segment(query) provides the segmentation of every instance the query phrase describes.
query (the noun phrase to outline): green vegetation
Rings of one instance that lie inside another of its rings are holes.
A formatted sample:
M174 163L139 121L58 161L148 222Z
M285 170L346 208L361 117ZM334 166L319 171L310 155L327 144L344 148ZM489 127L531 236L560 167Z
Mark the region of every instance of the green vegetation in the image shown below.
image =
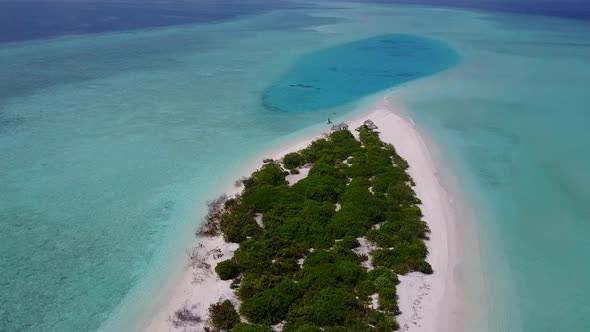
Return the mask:
M223 302L219 302L210 306L209 310L210 316L210 324L211 328L215 331L228 331L232 329L236 324L240 323L240 318L233 305L228 299Z
M216 273L217 273L221 280L226 280L233 279L239 276L240 272L240 266L237 264L232 260L226 260L219 263L218 264L215 268Z
M313 164L307 177L290 187L285 179L286 172L280 164L271 161L243 181L245 188L240 197L228 200L219 216L219 227L226 241L240 243L233 258L218 264L216 271L222 279L234 279L237 295L241 301L240 312L252 325L237 323L231 303L217 304L219 322L214 327L235 332L270 331L269 326L284 322L283 332L345 331L392 331L399 328L394 316L400 313L396 300L397 275L415 271L432 273L432 269L426 261L427 249L424 243L429 231L417 206L420 202L411 187L413 182L407 173L408 163L397 154L393 146L383 143L377 134L362 126L359 143L349 131L339 131L315 141L301 152L287 154L283 160L285 169L294 170L306 163ZM375 268L369 271L362 266L367 257L356 253L360 237L365 237L379 247L372 253L371 262ZM372 294L378 294L378 309L370 306ZM256 223L255 216L258 212L263 215L263 228Z
M283 158L283 163L285 167L286 168L291 170L299 167L302 166L305 160L304 159L299 153L293 152L295 153L290 153L286 154Z
M238 324L234 326L231 330L231 332L275 332L270 328L262 325L256 324L250 324L238 323Z

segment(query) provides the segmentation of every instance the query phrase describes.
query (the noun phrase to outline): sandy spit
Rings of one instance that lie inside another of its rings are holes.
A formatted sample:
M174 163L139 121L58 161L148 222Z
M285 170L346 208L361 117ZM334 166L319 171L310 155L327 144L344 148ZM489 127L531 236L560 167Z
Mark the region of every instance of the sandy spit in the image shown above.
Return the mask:
M402 331L416 331L425 332L447 330L452 325L445 316L457 305L449 294L453 294L453 262L449 253L449 229L454 229L456 220L452 200L439 179L436 163L431 153L431 147L427 145L414 123L388 101L384 99L372 105L363 115L355 114L353 118L346 119L351 129L357 128L365 119L370 119L379 127L378 131L383 141L394 145L399 155L406 159L410 166L409 172L417 185L413 188L422 202L421 208L426 222L431 230L430 239L427 243L429 250L428 260L435 272L431 275L412 273L400 277L401 282L397 289L399 306L402 312L397 318ZM197 269L187 266L177 281L170 294L164 298L161 306L144 327L142 331L184 331L184 328L174 328L168 319L172 313L183 306L189 308L205 320L208 318L208 307L221 299L228 299L236 305L240 303L229 286L231 281L221 281L213 270L217 262L231 258L238 245L225 243L221 237L197 239L193 253L199 255L208 267ZM330 131L327 125L325 131L291 144L285 145L266 155L278 160L287 153L302 149L319 137ZM263 164L260 160L247 168L242 175L249 174ZM239 193L239 187L227 190L229 196ZM228 186L236 179L228 179Z

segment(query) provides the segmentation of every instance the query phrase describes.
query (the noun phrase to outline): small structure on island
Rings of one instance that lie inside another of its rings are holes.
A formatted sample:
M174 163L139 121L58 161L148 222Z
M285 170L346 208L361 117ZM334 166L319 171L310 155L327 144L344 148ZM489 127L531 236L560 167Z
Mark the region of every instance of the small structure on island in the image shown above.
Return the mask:
M344 123L336 124L338 125L334 124L331 128L332 131L348 130L348 124Z
M368 128L366 129L373 130L377 130L378 128L372 120L368 119L369 120L365 120L363 124Z

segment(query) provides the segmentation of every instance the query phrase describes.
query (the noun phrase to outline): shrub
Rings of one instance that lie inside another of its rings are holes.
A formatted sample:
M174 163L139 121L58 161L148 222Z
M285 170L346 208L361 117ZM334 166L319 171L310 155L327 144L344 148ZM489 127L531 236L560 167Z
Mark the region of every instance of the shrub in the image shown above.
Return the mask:
M269 273L272 264L272 260L276 257L278 253L287 248L294 252L298 252L299 250L298 243L279 236L273 236L268 234L260 238L252 239L242 242L234 254L234 258L242 270L242 272L261 274Z
M304 159L299 153L293 152L294 153L289 153L284 156L283 159L283 163L287 169L295 169L299 167L304 164Z
M427 255L427 249L425 245L422 241L414 241L410 243L404 241L392 249L378 249L373 252L373 263L377 266L383 266L391 269L400 274L404 274L413 271L424 271L424 273L432 273L432 269L425 259Z
M274 332L272 329L262 325L256 324L252 324L238 323L232 328L230 332Z
M362 305L348 289L344 288L328 287L323 289L315 296L311 299L302 307L291 312L287 321L298 320L320 326L333 326L344 325L349 321L359 316L363 309Z
M304 199L302 203L278 205L277 208L270 211L265 215L265 226L268 233L283 238L292 240L298 243L304 248L326 248L332 245L334 237L327 229L327 225L334 214L334 210L332 206L308 199Z
M231 203L235 205L231 209L224 211L220 217L220 227L223 233L224 239L228 242L240 243L250 237L260 234L262 230L254 218L254 213L241 201L238 202L234 203Z
M338 180L346 180L345 174L330 161L326 158L322 158L315 162L313 166L309 172L309 176L317 176L318 178L325 177L330 177L334 178Z
M332 157L333 145L331 142L324 138L316 140L313 143L305 149L300 152L305 162L313 163L317 160L323 157L328 158Z
M368 278L364 278L358 282L355 288L356 292L356 293L359 297L363 299L368 300L368 297L376 293L377 291L373 281Z
M267 274L262 274L262 275L251 273L246 273L242 281L238 290L237 294L242 301L246 300L252 297L256 294L268 289L272 288L278 284L283 280L283 276L275 276Z
M265 184L274 186L285 185L287 184L285 177L284 171L281 166L276 163L272 162L264 165L261 169L253 173L251 179L253 180L253 184L249 185L263 185Z
M309 176L293 185L293 190L298 193L310 199L320 202L327 202L336 203L339 195L345 188L345 182L330 176L307 175Z
M333 155L339 160L344 160L356 152L361 150L361 143L355 139L353 135L348 131L338 131L330 134L330 141L333 145Z
M312 253L305 259L302 270L297 274L297 278L302 288L307 290L306 296L310 296L326 288L338 285L345 287L352 288L361 280L366 276L366 271L360 265L358 257L351 250L345 249L335 249L333 250L317 250Z
M376 278L375 277L374 283L376 287L377 290L382 290L388 288L395 289L397 282L397 278L393 278L392 276L383 275Z
M236 324L240 322L240 318L231 302L228 300L214 304L209 307L210 319L210 323L213 328L217 331L228 331L233 328Z
M231 260L226 260L219 263L217 265L215 268L216 273L217 273L221 280L226 280L233 279L239 276L240 272L240 268L238 264L234 261L230 259Z
M401 313L396 302L396 290L393 288L384 288L378 291L379 296L378 301L379 307L381 310L390 312L396 315Z
M361 207L343 204L341 209L336 213L329 223L330 230L336 238L342 238L347 235L355 237L362 236L371 226L371 222L363 211Z
M395 287L395 285L399 284L399 280L396 274L391 270L387 268L383 267L377 267L368 273L371 280L375 281L380 278L385 278L391 280L391 283L386 285L382 284L378 284L380 283L378 282L375 283L382 287L382 288L387 287Z
M376 175L372 181L373 187L373 192L386 193L390 185L397 183L404 183L410 179L407 173L402 169L398 167L390 167L387 172Z
M291 280L285 279L273 288L264 290L243 302L240 308L240 311L250 322L270 325L278 323L286 318L290 307L298 297L299 291L298 285Z
M243 201L246 206L259 213L264 213L270 209L280 198L283 193L279 188L269 185L258 185L260 186L255 186L248 189L243 193L242 198Z
M416 197L413 191L407 184L403 183L394 183L390 184L387 190L387 194L389 199L395 201L396 205L410 205L419 204L420 200Z
M367 232L366 238L371 241L375 243L380 247L385 248L390 248L394 246L399 242L396 236L394 236L387 234L381 230L375 230L373 229Z
M344 248L349 249L354 249L360 246L360 245L357 239L353 236L347 235L349 236L345 236L342 240L338 242L338 245Z
M434 272L431 265L427 262L424 260L422 260L417 263L416 270L425 274L431 274Z
M317 326L309 324L305 324L297 328L296 332L322 332L322 329L321 329Z
M390 314L386 314L382 312L377 311L373 311L369 316L369 320L368 320L371 325L375 326L376 331L385 332L389 332L394 331L399 329L399 325L395 319Z

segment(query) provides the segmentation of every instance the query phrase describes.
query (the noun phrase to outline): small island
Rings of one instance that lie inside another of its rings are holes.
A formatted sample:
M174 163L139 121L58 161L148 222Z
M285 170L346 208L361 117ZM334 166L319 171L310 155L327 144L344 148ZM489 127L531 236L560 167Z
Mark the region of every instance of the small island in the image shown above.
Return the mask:
M210 211L197 235L207 238L221 238L236 249L223 257L221 250L208 253L219 258L216 266L209 266L202 255L191 255L192 267L214 270L233 296L221 297L209 307L207 318L195 314L187 307L181 308L171 316L170 321L177 328L198 327L206 331L286 331L293 332L338 331L393 331L399 328L395 317L400 314L396 292L398 276L416 271L431 275L433 271L426 259L428 252L425 241L430 233L419 207L420 202L413 189L414 182L407 172L409 166L391 144L384 143L377 132L370 129L365 123L358 130L358 141L349 130L339 130L314 141L305 149L287 154L279 161L269 160L249 177L239 180L244 189L232 199L223 196L210 204Z

